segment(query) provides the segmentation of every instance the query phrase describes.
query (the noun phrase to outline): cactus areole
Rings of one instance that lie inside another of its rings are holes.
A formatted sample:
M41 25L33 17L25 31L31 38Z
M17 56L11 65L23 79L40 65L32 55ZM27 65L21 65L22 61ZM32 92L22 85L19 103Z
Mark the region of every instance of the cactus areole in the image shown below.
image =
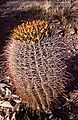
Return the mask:
M58 100L59 96L63 96L65 94L66 88L67 85L69 81L68 76L66 72L67 64L66 66L65 60L67 57L68 56L67 47L63 38L58 35L54 34L49 36L49 32L50 34L52 30L52 28L48 23L47 21L43 20L33 20L32 22L28 21L30 22L23 23L12 30L11 36L9 41L7 45L6 52L6 56L7 60L6 64L8 68L8 74L11 78L18 94L22 99L23 103L26 103L27 106L33 108L31 109L35 110L37 109L47 111L45 110L51 109L58 104Z

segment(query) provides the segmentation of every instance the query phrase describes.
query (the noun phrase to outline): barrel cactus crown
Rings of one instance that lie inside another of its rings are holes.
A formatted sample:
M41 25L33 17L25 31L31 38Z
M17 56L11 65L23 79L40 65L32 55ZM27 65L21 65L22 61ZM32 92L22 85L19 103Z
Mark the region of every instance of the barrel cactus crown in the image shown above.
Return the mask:
M62 37L61 37L57 34L54 33L53 35L49 36L49 34L51 31L51 26L49 26L48 21L42 20L32 20L34 21L30 22L23 23L13 30L10 40L8 43L6 51L7 53L7 57L6 55L7 60L8 74L10 76L17 91L17 92L22 99L24 103L26 103L29 108L30 106L33 110L37 110L36 109L47 111L45 110L52 109L57 103L58 105L58 97L64 95L66 90L65 90L68 83L69 83L69 79L67 73L66 75L66 70L67 66L65 62L65 58L66 59L68 55L67 46L65 43L65 42Z
M47 37L49 32L51 31L51 26L49 26L48 22L45 20L33 20L32 22L28 21L30 22L23 23L13 30L13 35L11 37L16 40L21 40L26 42L28 43L32 42L30 43L34 44L36 40L39 40L43 37Z

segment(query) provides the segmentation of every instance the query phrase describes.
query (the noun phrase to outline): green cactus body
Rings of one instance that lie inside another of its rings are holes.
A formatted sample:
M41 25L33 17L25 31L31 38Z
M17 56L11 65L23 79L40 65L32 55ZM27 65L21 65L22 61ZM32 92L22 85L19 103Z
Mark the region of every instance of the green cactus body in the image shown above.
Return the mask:
M45 110L52 109L54 105L58 104L58 97L64 95L66 90L65 90L67 85L69 82L68 76L66 72L67 65L66 65L65 61L66 57L67 59L68 53L67 47L62 37L59 37L57 33L57 36L56 34L49 36L50 28L50 27L47 22L39 20L40 21L35 21L30 23L32 27L34 26L31 24L34 24L35 29L33 27L30 33L26 27L30 24L29 23L25 23L21 25L14 29L9 42L6 49L7 56L6 54L8 70L8 74L11 78L17 91L17 92L22 99L24 103L26 103L29 108L30 106L33 110L37 109L47 111ZM38 22L39 22L37 26L36 23ZM28 31L29 33L25 33ZM39 28L43 27L42 28L42 29ZM40 31L43 30L43 32Z

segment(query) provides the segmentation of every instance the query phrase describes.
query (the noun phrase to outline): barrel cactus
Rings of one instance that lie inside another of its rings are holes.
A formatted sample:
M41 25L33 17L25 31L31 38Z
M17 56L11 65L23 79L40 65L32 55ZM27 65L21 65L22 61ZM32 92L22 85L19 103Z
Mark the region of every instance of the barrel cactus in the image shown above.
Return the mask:
M40 20L34 20L25 22L13 29L11 34L10 39L7 45L6 50L6 57L7 61L6 64L8 68L7 72L11 79L12 80L17 92L22 99L23 103L26 103L27 106L32 108L34 110L38 109L41 111L45 111L49 109L53 109L54 106L58 104L59 96L61 96L65 95L66 89L70 81L69 78L69 76L66 70L67 69L66 60L67 59L69 55L68 48L66 44L64 39L56 33L54 32L52 35L52 27L48 22L47 20L42 20L38 19Z

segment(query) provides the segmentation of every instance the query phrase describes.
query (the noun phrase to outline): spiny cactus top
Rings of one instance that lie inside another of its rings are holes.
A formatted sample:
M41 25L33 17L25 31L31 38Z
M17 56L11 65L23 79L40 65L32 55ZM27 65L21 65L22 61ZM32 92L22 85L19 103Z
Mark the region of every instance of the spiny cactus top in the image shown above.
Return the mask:
M67 85L69 82L68 76L66 72L67 64L66 66L65 59L67 58L68 54L67 46L65 43L65 42L62 37L59 37L59 35L54 33L54 35L48 36L51 28L49 26L47 21L42 20L33 20L32 22L22 23L21 25L14 29L9 42L7 46L6 53L7 51L7 63L6 61L8 68L8 74L11 78L18 93L21 98L22 98L23 102L27 103L27 106L31 107L33 110L37 109L46 111L48 109L52 109L54 105L58 104L58 97L64 95L65 93L65 89Z
M20 40L24 41L28 43L31 42L33 45L37 39L38 40L39 40L43 37L47 37L49 32L50 32L51 28L51 26L49 26L48 22L44 20L33 20L32 22L28 21L30 22L23 23L17 27L17 28L13 30L13 35L11 37L15 40Z

